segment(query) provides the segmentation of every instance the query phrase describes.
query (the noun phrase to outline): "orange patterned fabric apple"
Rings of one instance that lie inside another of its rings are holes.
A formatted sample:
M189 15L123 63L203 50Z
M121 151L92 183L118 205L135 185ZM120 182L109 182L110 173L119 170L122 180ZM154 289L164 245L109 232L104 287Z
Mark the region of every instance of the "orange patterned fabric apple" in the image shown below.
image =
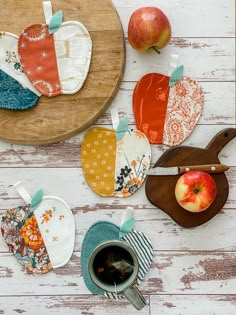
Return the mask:
M133 93L133 108L137 129L145 133L150 142L154 144L165 144L171 146L176 146L183 142L190 134L194 128L201 114L203 107L203 91L198 82L188 77L182 77L183 71L183 66L180 66L169 76L156 73L150 73L142 77L138 82Z
M62 23L63 16L61 10L52 17L52 9L50 1L43 1L46 24L35 24L28 27L23 31L19 38L18 45L18 52L23 70L38 91L44 95L49 96L54 96L62 94L73 94L80 90L88 74L91 59L92 45L90 36L83 24L75 21L71 21Z

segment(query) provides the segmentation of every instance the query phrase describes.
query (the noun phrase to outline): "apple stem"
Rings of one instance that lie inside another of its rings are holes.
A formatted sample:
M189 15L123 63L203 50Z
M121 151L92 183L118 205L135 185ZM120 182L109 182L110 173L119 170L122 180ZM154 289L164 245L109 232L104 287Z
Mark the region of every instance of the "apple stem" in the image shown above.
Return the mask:
M151 47L156 51L156 53L160 54L161 53L155 46Z

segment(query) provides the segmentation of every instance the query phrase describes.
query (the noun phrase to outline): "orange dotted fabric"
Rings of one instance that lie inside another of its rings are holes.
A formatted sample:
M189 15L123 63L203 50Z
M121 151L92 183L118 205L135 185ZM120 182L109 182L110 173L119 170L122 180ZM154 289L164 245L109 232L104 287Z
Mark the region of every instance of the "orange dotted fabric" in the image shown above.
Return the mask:
M85 136L81 147L82 167L84 174L85 179L91 188L98 194L102 196L113 196L115 187L115 181L114 183L115 173L116 151L116 134L114 130L107 129L103 128L92 128Z

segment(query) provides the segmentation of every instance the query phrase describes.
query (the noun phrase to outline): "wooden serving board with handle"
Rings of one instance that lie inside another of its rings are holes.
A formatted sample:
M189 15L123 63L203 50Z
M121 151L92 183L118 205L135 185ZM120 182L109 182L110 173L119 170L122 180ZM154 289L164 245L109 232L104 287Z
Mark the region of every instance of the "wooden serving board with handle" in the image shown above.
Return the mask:
M13 111L0 109L0 138L14 143L33 144L46 144L61 141L74 135L91 125L108 107L116 94L123 75L125 56L125 51L123 31L119 17L111 0L99 0L95 1L91 0L66 0L51 0L54 13L60 10L64 12L64 21L78 21L84 24L88 30L92 39L93 47L91 64L88 76L82 89L74 95L62 95L50 98L42 96L38 104L34 108L24 111ZM42 0L0 0L1 13L0 14L0 31L10 32L19 35L24 28L30 25L45 22L42 6Z
M162 176L152 175L148 176L145 188L147 197L150 202L168 214L180 225L187 228L198 226L208 221L216 215L223 207L228 197L229 187L225 173L219 173L217 174L211 174L217 186L217 193L215 199L208 209L199 213L192 213L182 208L177 202L175 196L175 185L180 176L181 175L160 175ZM199 148L187 146L179 146L171 148L164 153L156 163L154 167L158 166L162 167L175 166L179 166L211 164L215 164L219 163L218 154L225 145L236 136L236 128L227 128L219 132L210 142L206 148Z

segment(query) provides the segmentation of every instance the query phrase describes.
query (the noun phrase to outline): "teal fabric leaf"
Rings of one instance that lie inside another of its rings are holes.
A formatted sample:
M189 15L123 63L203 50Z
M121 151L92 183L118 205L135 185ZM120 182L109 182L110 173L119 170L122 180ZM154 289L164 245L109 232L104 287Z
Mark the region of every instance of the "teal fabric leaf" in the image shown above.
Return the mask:
M126 234L132 231L133 227L134 227L134 223L135 221L133 217L132 217L129 219L120 227L119 238L121 238Z
M43 198L43 192L41 188L40 190L39 190L33 195L30 207L30 211L32 212L38 207L41 202Z
M116 138L117 140L121 140L124 136L126 132L128 129L128 119L129 118L125 117L119 122L119 124L116 131Z
M177 67L173 72L171 76L169 81L169 85L170 87L174 85L179 81L180 81L183 75L184 66L182 65L178 67Z
M60 11L58 12L52 16L52 17L49 23L49 34L52 34L56 32L62 23L63 19L63 13L64 12Z

